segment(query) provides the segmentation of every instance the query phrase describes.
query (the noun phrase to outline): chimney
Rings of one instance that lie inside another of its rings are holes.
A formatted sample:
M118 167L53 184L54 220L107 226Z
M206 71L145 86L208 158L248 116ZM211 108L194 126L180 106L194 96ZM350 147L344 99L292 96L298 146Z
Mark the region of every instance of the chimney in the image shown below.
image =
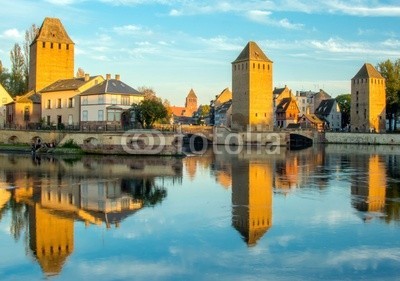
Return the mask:
M84 79L85 83L87 80L88 82L90 77L89 74L85 73Z
M111 74L106 74L106 80L110 80L111 78Z
M115 74L115 80L120 80L120 75L119 74Z

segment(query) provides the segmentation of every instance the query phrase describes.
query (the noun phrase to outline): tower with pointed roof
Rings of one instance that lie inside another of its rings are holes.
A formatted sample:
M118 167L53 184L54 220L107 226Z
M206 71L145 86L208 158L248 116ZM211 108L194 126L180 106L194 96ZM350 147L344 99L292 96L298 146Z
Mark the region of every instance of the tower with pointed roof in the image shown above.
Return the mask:
M356 132L385 132L386 118L386 109L385 111L386 101L385 79L370 63L365 63L351 81L351 110L350 114L351 120L350 124L351 126L351 131Z
M273 72L273 63L264 53L255 42L249 42L232 64L232 129L240 131L273 131L273 90L272 86Z
M191 89L186 98L185 105L186 110L192 114L193 114L193 112L197 111L197 97L193 89Z
M68 35L61 22L58 18L50 18L46 17L43 22L34 39L30 46L29 84L29 91L32 90L39 91L54 82L60 79L70 79L74 77L74 43Z

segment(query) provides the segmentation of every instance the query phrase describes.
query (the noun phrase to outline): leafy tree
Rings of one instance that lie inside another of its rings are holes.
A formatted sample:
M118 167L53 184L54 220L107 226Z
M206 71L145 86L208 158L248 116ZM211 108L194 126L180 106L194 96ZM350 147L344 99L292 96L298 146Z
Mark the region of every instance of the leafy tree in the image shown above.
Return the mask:
M394 130L398 129L397 128L397 117L399 113L400 101L400 96L399 98L400 90L400 58L394 62L388 60L381 62L377 65L377 69L386 80L386 111L387 117L389 121L389 130L392 131L392 123L393 119L395 120L394 125Z
M11 63L12 67L10 75L10 91L9 93L13 96L19 95L24 93L27 89L25 80L24 71L24 57L21 50L21 47L16 43L13 48L10 52Z
M134 104L131 109L134 111L136 120L143 128L148 129L152 128L155 122L162 119L167 117L167 110L163 104L159 99L145 99L138 104Z
M2 62L0 59L0 83L9 93L9 80L10 76L7 69L3 67Z
M338 103L342 116L342 125L341 123L342 128L346 127L349 123L350 125L350 113L351 99L351 95L349 94L343 94L336 97L336 102Z

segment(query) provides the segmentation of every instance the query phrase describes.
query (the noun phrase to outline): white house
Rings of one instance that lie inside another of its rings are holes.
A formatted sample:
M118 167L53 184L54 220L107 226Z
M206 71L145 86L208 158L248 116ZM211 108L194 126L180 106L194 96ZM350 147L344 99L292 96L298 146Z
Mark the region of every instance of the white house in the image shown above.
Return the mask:
M139 92L121 81L119 75L115 75L115 79L111 79L111 75L107 74L104 81L80 94L80 123L82 129L99 129L105 126L122 126L122 113L128 109L134 104L138 103L144 99L144 94Z

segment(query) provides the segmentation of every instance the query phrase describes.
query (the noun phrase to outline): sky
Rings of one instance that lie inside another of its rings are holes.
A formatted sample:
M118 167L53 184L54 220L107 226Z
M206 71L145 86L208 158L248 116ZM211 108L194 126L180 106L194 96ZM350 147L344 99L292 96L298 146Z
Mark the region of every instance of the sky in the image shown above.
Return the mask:
M159 97L169 100L172 105L183 106L187 94L192 88L197 95L199 104L207 104L226 87L232 90L231 65L249 41L255 41L273 63L273 87L288 86L293 92L322 89L334 97L340 94L350 93L350 80L366 62L376 65L383 61L400 59L400 4L398 0L346 0L312 0L253 1L232 0L34 0L0 0L0 59L5 67L10 69L10 51L15 43L23 44L25 31L33 25L40 26L45 17L56 17L60 19L70 37L75 42L75 72L80 68L91 75L120 74L123 82L135 88L142 87L152 88Z

